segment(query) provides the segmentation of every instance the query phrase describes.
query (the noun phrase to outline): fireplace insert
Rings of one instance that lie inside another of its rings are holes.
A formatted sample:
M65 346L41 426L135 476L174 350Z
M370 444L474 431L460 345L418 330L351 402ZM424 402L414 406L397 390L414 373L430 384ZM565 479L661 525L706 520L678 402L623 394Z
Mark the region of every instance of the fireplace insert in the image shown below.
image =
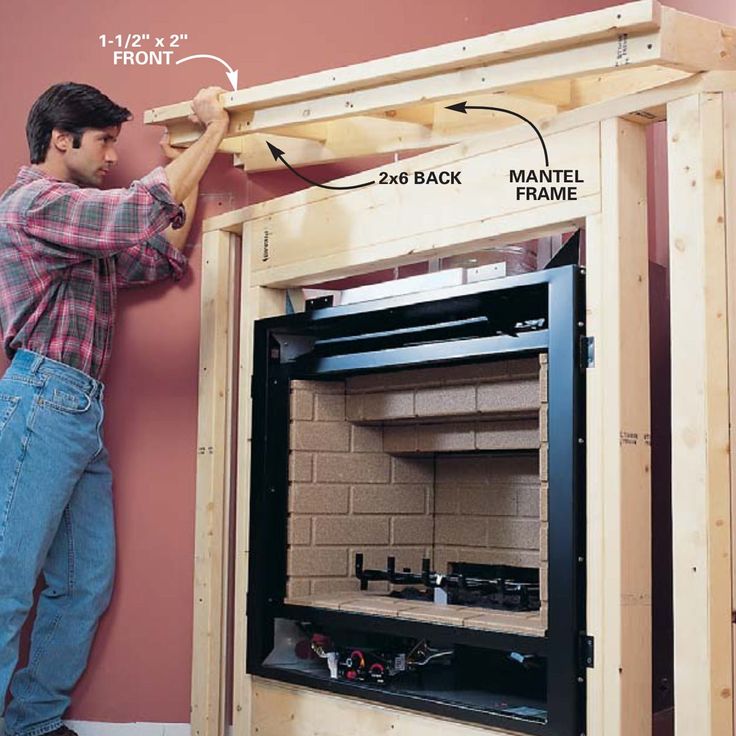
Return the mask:
M249 674L524 733L575 736L585 731L585 669L593 665L593 641L585 634L584 369L587 359L582 268L572 265L513 277L260 320L255 324L247 667Z

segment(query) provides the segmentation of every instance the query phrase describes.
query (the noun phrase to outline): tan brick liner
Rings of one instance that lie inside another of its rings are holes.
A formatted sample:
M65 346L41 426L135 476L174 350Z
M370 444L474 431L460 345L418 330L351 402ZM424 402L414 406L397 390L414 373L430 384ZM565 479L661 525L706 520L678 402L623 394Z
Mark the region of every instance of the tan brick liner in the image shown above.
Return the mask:
M547 573L546 527L547 523L547 455L546 354L538 358L370 375L332 382L293 381L291 389L290 480L287 602L521 633L542 633L546 627ZM363 552L365 568L385 568L387 555L395 555L397 569L408 567L419 571L422 557L430 557L434 569L445 570L449 560L539 567L543 601L540 613L510 613L387 598L387 583L371 583L369 592L361 592L353 573L356 552ZM528 450L524 454L487 451Z

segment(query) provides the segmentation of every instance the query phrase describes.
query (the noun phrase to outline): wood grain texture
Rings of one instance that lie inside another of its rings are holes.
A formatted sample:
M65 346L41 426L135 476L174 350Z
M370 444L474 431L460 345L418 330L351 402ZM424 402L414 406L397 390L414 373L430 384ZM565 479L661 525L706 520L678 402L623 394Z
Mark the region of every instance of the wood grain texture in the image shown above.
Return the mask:
M668 115L672 377L673 563L675 654L675 722L677 735L719 736L732 733L731 548L727 292L725 224L723 99L720 94L694 96L669 104Z

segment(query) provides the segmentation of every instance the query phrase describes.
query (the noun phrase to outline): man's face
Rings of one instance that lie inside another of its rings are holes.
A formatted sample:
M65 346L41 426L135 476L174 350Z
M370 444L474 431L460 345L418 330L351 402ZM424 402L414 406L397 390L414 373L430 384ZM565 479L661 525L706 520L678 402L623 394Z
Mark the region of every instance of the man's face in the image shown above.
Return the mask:
M75 148L70 145L64 153L64 161L68 170L71 181L81 186L88 186L97 187L101 186L107 174L119 159L115 148L120 131L120 126L112 126L104 129L86 129L82 135L80 148Z

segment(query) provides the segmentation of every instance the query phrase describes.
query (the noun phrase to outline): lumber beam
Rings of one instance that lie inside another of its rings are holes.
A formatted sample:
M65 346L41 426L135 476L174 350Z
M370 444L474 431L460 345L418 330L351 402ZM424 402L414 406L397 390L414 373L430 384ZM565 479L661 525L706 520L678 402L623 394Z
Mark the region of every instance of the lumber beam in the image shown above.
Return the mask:
M487 65L446 72L369 88L258 108L231 110L228 137L280 128L307 120L311 122L323 122L360 114L369 114L430 102L458 102L466 96L503 90L511 86L566 79L612 69L620 65L632 67L658 63L660 59L660 38L657 32L627 38L625 57L621 58L620 42L616 39L597 41L587 45L541 53L535 56L499 61ZM200 132L193 125L191 133L177 132L171 135L172 145L186 144L197 138Z
M215 231L203 235L202 256L201 329L199 367L199 401L196 486L192 685L191 715L192 733L198 736L220 736L224 729L226 653L227 649L228 563L231 484L234 356L236 328L235 307L237 300L237 267L239 263L240 239L228 233Z
M692 72L724 70L736 70L736 29L726 26L717 22L686 13L667 7L661 7L661 50L663 63L673 67Z
M304 166L342 161L352 158L456 142L461 138L460 134L447 135L443 141L437 141L431 127L404 121L364 116L355 117L324 124L328 132L323 143L269 134L248 135L243 137L242 149L237 158L237 164L249 172L284 169L284 162L274 160L266 141L284 150L286 159L292 166Z
M730 447L736 447L736 93L731 92L723 94L723 114L725 182L726 228L726 264L727 282L729 386L730 404L729 402ZM732 547L731 551L732 585L731 605L732 611L736 611L736 533L736 462L731 461L731 529ZM736 664L736 622L732 626L733 648L733 663ZM734 724L736 724L736 698L734 698Z
M622 34L637 34L655 32L660 26L660 4L654 0L640 0L591 12L432 47L347 66L256 86L223 95L223 102L228 110L244 110L289 103L305 98L336 94L447 71L485 65L498 60L507 60L575 45L591 43L605 39L615 39ZM167 124L179 120L185 121L191 112L191 105L189 101L147 110L143 121L148 124Z
M693 75L677 81L617 98L596 103L574 110L563 112L548 120L540 121L539 126L544 135L571 130L589 123L619 116L636 119L642 117L648 120L654 117L653 110L658 110L672 101L703 92L724 91L736 91L736 72L710 72L703 74ZM299 192L249 206L205 220L203 224L204 231L223 229L236 233L240 232L244 221L289 208L295 205L305 192ZM534 133L523 123L496 133L487 133L472 140L467 144L468 152L475 152L517 144L534 139ZM348 179L340 179L329 182L335 184L350 183ZM268 137L278 146L278 140Z
M554 105L559 108L564 108L570 105L572 90L572 80L567 79L535 84L527 84L514 87L511 91L516 97L524 97Z
M253 369L253 343L254 323L257 319L284 314L286 307L286 296L284 291L256 286L252 284L248 252L252 245L249 227L246 223L243 230L241 270L239 359L237 379L238 383L238 441L237 472L235 488L236 496L234 604L233 650L235 654L233 664L233 709L232 714L233 736L250 736L254 733L252 723L252 679L246 672L247 628L247 595L248 585L252 417L251 380Z
M624 67L612 72L577 78L571 81L570 107L577 108L605 101L607 99L618 98L671 83L692 76L690 72L663 66L654 66L646 69L631 69Z
M268 133L254 133L223 140L220 148L235 154L234 165L243 167L248 173L279 169L284 165L270 154L267 140L286 151L290 165L304 166L341 161L362 156L444 146L518 124L514 117L492 112L476 112L466 116L447 110L442 102L335 120L320 125L304 126L287 126ZM536 122L552 119L561 109L588 106L614 97L619 98L690 77L692 73L666 67L657 66L650 69L624 69L551 84L552 89L545 96L546 85L518 86L503 92L467 96L467 104L504 107L519 113ZM637 111L629 116L632 121L645 124L664 119L665 105L660 105L647 111Z
M254 702L253 733L262 736L371 736L394 734L413 736L435 736L439 728L445 736L512 736L512 732L445 719L441 721L428 715L370 704L358 698L346 698L323 692L316 692L306 688L296 688L254 677Z
M310 124L291 125L284 129L275 128L271 132L277 134L299 139L309 140L324 143L328 137L328 125L324 123L308 123Z
M375 113L375 117L398 121L408 122L426 126L430 126L434 123L435 109L435 105L430 104L418 105L396 109L391 109L382 111Z
M672 485L675 690L675 726L677 736L731 734L733 729L731 589L731 545L728 344L724 164L723 94L700 94L668 104L668 125L671 316L672 404Z
M601 123L601 212L588 218L586 226L586 288L587 334L595 340L594 363L587 371L587 505L587 632L596 639L596 662L587 679L587 732L599 736L645 735L651 733L651 682L650 439L647 202L646 148L645 132L639 125L612 118Z
M284 197L276 208L270 202L250 208L253 245L250 255L254 283L264 285L308 283L310 279L355 269L378 268L389 261L423 260L439 249L452 245L454 253L470 252L484 241L492 245L494 236L536 228L537 217L547 222L567 222L598 210L600 185L598 124L591 124L546 138L552 165L577 170L583 181L577 185L577 200L539 203L517 198L516 186L510 181L510 169L535 169L544 165L543 151L536 135L531 131L532 140L495 150L486 140L459 144L339 180L351 185L381 177L379 173L414 175L415 171L460 171L460 184L433 186L382 184L346 191L311 188ZM310 243L308 258L304 255L304 242Z
M381 113L376 116L362 115L324 123L325 135L323 145L316 145L311 141L281 136L279 140L271 134L250 134L242 137L242 147L236 163L249 172L253 172L283 168L283 162L274 160L266 141L283 148L291 166L302 166L341 161L357 157L449 145L483 134L518 124L518 119L511 115L491 111L465 115L447 109L440 104L432 107L432 121L428 124L407 121L400 115L391 116ZM504 107L518 112L535 121L554 116L558 109L550 103L520 97L505 92L467 97L468 104ZM290 136L295 127L287 127L282 131ZM426 120L426 107L421 117Z

